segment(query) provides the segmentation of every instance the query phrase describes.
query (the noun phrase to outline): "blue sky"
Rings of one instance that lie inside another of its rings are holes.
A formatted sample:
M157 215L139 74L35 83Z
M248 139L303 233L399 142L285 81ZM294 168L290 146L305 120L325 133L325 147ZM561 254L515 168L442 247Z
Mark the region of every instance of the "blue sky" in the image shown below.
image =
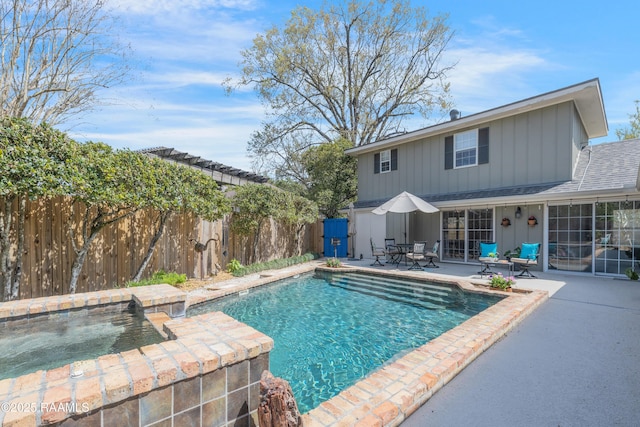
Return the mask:
M282 27L298 4L318 9L322 1L258 0L115 0L115 12L122 18L121 42L132 45L133 53L131 80L125 84L105 91L103 96L111 104L58 127L80 140L104 141L114 147L135 149L166 146L241 169L252 170L246 147L251 133L259 128L264 111L259 99L248 89L226 96L221 84L225 78L239 76L240 51L250 46L253 38L274 25ZM455 35L447 50L447 60L458 64L449 74L454 105L464 116L599 77L610 131L608 137L595 139L593 143L616 141L615 130L629 124L629 114L635 112L634 100L640 99L640 58L638 54L640 5L636 0L607 2L584 1L579 3L542 0L535 2L499 1L413 1L413 5L426 5L431 15L449 13L448 23ZM415 122L413 130L445 120L447 116L437 116L428 121Z

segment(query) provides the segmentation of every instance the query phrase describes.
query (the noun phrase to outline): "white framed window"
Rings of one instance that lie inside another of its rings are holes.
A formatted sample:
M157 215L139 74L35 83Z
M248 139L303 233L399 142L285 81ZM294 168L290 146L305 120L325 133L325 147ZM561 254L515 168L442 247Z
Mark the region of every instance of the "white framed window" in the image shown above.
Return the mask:
M374 174L387 173L398 169L398 149L392 149L388 150L384 150L374 154Z
M478 165L478 129L472 130L460 133L454 135L454 150L455 168L474 166Z
M390 150L380 151L380 172L383 173L389 172L391 169L391 152Z

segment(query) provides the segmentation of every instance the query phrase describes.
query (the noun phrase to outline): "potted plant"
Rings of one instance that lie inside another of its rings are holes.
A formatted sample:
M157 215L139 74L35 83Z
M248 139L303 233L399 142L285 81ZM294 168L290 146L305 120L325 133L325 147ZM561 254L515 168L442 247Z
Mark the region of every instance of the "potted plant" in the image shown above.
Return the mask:
M637 272L636 272L631 268L629 268L625 270L625 272L626 276L631 280L638 280L640 276L639 276Z
M538 222L535 216L531 215L528 219L528 222L529 226L534 226L538 224Z
M328 267L335 268L339 268L342 266L341 261L337 258L329 258L328 260L327 258L326 264Z
M504 217L501 222L501 224L503 227L507 227L511 225L510 219L508 217Z
M515 249L511 250L507 250L504 255L505 255L505 257L509 262L511 259L512 258L518 258L520 257L521 249L520 247L516 247Z
M492 261L497 262L499 257L499 253L497 252L491 252L487 254L489 258L493 259L492 260Z
M505 277L500 273L492 275L489 279L489 284L491 288L499 289L505 291L511 291L512 287L515 283L515 279L513 276Z

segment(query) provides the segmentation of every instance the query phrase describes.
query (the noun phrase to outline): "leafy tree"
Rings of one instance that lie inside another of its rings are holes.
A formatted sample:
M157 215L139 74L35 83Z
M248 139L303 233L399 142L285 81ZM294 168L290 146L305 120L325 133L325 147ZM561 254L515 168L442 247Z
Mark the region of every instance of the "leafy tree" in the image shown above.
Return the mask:
M233 231L242 236L254 235L253 250L254 261L258 261L258 245L260 241L260 233L265 222L271 218L280 219L283 211L282 207L286 205L285 192L271 185L251 184L247 184L236 187L232 203L235 209L232 216L231 227Z
M295 9L285 27L281 29L275 27L254 39L252 47L242 52L242 76L237 82L227 81L227 88L230 92L235 84L253 86L269 109L269 117L261 129L253 134L249 146L256 168L273 167L279 176L304 177L304 171L298 163L300 154L311 146L343 138L358 146L370 143L389 135L403 131L406 120L417 114L427 117L437 108L448 108L449 86L444 80L451 66L443 65L442 55L453 34L446 24L446 16L428 17L425 8L411 6L409 0L343 0L333 4L325 4L318 12L303 6Z
M79 276L92 243L103 228L124 218L149 205L149 191L154 191L156 175L150 167L148 157L128 150L115 151L107 145L102 143L89 142L80 145L75 161L76 170L71 181L72 209L72 219L77 211L81 212L79 223L69 221L69 230L75 254L69 285L69 293L75 293Z
M295 235L296 255L302 255L302 234L306 224L315 223L318 219L318 206L312 201L306 198L291 192L285 192L285 205L282 211L281 216L285 223L293 227Z
M304 183L299 181L295 181L289 178L283 179L276 179L271 181L273 184L284 191L288 192L304 197L308 197L308 185L309 187L308 176L304 181Z
M630 123L629 127L622 129L616 130L616 134L619 140L624 140L629 139L640 138L640 100L636 100L635 103L636 110L635 114L629 114Z
M0 121L0 197L4 205L0 215L0 276L2 283L4 300L16 299L18 295L22 268L22 254L24 250L24 229L27 199L34 199L64 194L68 191L67 184L70 180L71 171L69 164L77 144L58 131L45 124L35 126L25 119L2 117ZM11 252L12 234L16 240L15 251ZM13 213L13 205L17 205L17 214Z
M127 49L117 44L112 37L114 20L106 11L104 0L0 0L0 42L2 49L0 56L0 114L15 117L25 117L37 123L45 121L54 125L73 115L86 111L97 103L97 91L121 82L128 71L124 60Z
M145 255L132 281L139 281L155 250L156 246L164 231L167 221L174 213L183 212L191 212L199 217L209 221L214 221L221 218L230 211L230 201L219 189L215 180L201 171L193 168L176 164L157 158L152 158L149 165L156 175L155 180L147 182L152 186L147 193L148 204L157 212L155 231Z
M192 212L199 217L209 221L214 221L221 218L231 211L231 202L227 196L219 189L217 184L214 179L201 171L192 168L180 167L179 172L179 178L182 183L187 185L186 192L181 195L184 199L184 210Z
M302 162L308 172L310 184L309 189L309 198L316 202L321 213L328 218L335 218L340 216L339 210L356 200L357 194L357 160L353 157L346 155L343 151L351 147L351 143L343 139L338 141L309 148L302 156Z

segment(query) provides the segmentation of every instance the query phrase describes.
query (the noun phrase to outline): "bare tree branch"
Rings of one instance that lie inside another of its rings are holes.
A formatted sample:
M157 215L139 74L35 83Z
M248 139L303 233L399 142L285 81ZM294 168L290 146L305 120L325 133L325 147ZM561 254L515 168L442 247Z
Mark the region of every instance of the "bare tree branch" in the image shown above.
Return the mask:
M318 12L305 7L296 8L283 29L274 28L255 38L252 47L243 52L242 77L236 82L227 81L227 88L232 91L232 84L253 86L268 108L270 120L264 123L264 128L253 135L249 150L264 166L278 169L294 160L283 158L290 153L297 153L304 147L345 138L357 146L370 143L401 129L406 120L416 115L427 117L435 110L449 107L449 87L444 79L454 64L443 64L442 56L452 36L444 16L429 17L423 8L413 8L408 0L343 0L323 6Z
M127 49L117 44L112 36L115 20L106 10L104 0L0 0L0 41L2 45L0 52L0 113L5 116L27 118L36 123L45 122L54 125L89 110L99 102L97 91L122 82L127 75L126 55Z

